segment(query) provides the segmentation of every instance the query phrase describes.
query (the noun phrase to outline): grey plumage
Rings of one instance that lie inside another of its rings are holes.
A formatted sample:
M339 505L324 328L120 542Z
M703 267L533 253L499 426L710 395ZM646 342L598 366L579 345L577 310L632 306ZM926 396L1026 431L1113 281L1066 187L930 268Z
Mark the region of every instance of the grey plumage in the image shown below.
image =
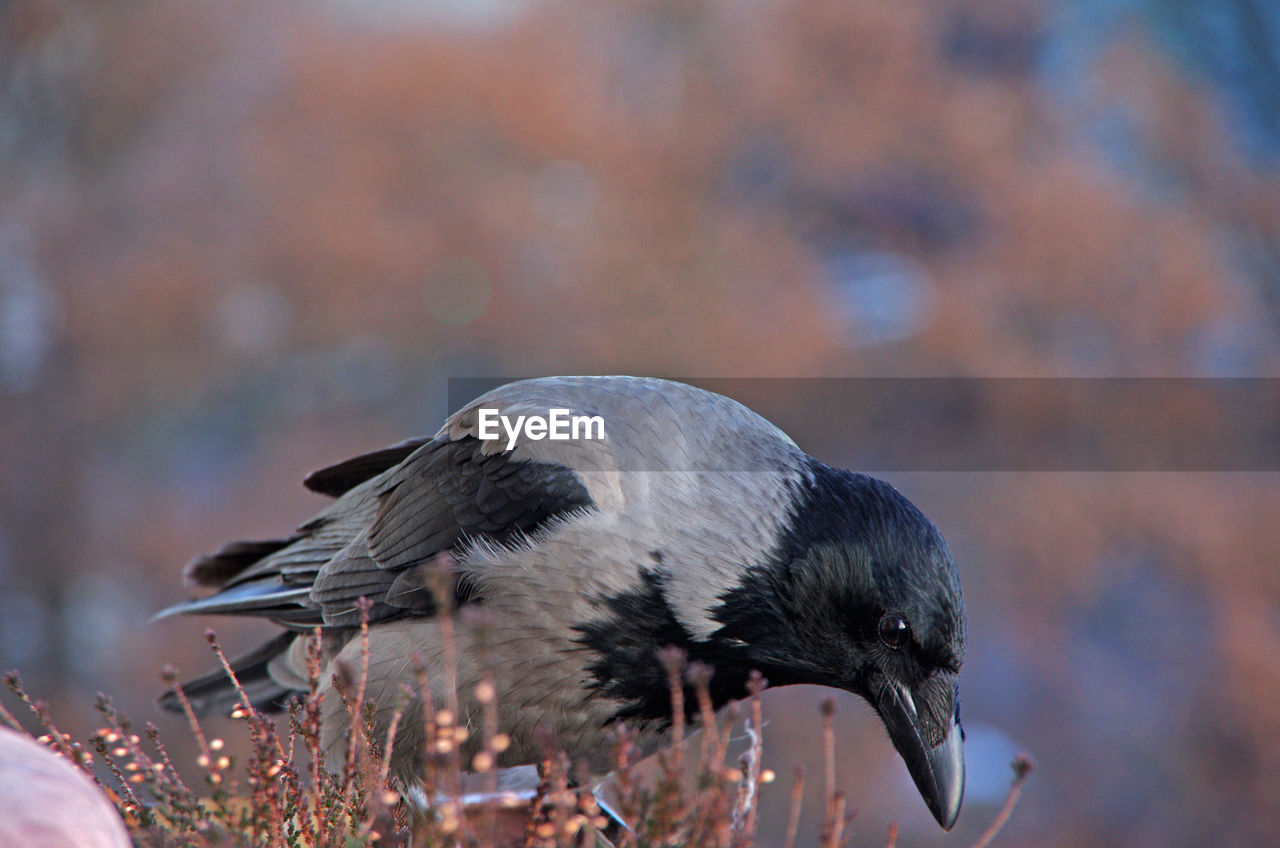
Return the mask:
M434 438L413 440L316 472L307 485L337 499L292 536L262 543L237 543L191 564L188 575L219 592L165 612L262 615L297 633L325 628L328 662L359 666L358 598L371 600L369 694L385 723L419 656L434 681L443 681L444 661L428 574L435 556L448 551L457 563L456 604L481 608L482 617L458 617L458 677L464 723L480 711L470 697L487 661L498 689L502 727L512 738L507 765L536 761L535 728L550 728L557 744L601 774L608 769L612 752L602 728L622 717L640 727L646 747L660 745L669 706L656 650L671 643L716 667L712 693L719 703L741 695L748 671L759 668L775 684L814 682L846 688L867 697L882 715L938 820L949 827L959 807L963 774L954 688L964 644L963 604L952 557L933 525L887 483L824 466L801 451L781 430L733 400L679 383L627 377L566 377L515 382L480 397L449 418ZM511 416L563 409L605 420L604 440L521 440L514 447L477 438L481 407ZM271 708L305 685L305 639L282 637L243 659L242 665L255 701ZM212 675L191 687L197 708L224 709L231 703ZM326 745L338 747L347 729L337 697L324 701ZM411 780L419 740L401 737L395 767ZM886 616L899 616L911 641L889 646L881 634Z

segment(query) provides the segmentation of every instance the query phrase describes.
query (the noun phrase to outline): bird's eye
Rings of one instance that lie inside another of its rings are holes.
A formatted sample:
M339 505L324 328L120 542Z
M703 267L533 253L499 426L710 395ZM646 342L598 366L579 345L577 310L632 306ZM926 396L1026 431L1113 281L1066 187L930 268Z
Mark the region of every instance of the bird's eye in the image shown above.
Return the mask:
M898 651L910 641L910 627L902 616L895 613L887 613L880 619L878 627L878 636L887 647Z

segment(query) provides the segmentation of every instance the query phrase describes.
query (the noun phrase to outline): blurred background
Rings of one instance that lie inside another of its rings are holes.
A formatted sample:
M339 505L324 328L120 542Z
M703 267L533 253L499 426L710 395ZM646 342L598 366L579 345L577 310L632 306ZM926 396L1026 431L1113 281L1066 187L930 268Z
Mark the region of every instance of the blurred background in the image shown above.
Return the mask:
M180 750L183 725L154 711L163 662L190 674L210 666L200 620L147 622L154 611L185 597L181 565L232 538L276 537L322 505L298 484L307 471L439 426L451 377L615 372L684 377L1275 377L1280 363L1280 7L1265 0L972 0L753 0L661 1L229 0L193 3L12 0L0 5L0 668L17 668L65 729L83 736L98 726L91 703L101 689L138 720L155 719ZM1280 479L1275 473L1036 471L886 473L948 537L962 570L970 619L963 687L970 788L955 834L938 832L866 706L840 698L840 780L857 808L853 845L880 845L892 820L912 845L968 845L1004 796L1012 754L1027 749L1040 765L1000 844L1015 846L1273 844L1280 818ZM768 764L780 773L763 820L766 846L779 839L791 765L808 763L807 845L819 826L818 689L769 692ZM817 381L798 381L772 418L785 429L823 432L821 459L860 468ZM247 647L270 628L215 621L229 648ZM239 728L215 724L234 746Z

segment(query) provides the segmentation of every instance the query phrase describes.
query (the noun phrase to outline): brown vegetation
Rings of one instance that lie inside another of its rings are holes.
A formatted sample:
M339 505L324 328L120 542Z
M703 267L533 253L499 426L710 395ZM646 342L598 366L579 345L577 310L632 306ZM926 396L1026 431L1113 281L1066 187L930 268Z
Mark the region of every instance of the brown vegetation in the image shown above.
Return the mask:
M336 688L353 726L342 763L326 763L320 740L321 633L317 628L309 655L310 693L289 706L285 735L274 720L252 708L212 630L205 637L243 700L231 716L247 723L249 757L241 769L220 738L208 738L171 668L163 675L182 704L200 753L196 759L205 786L192 790L173 761L156 725L147 722L146 744L106 696L99 695L96 708L106 723L91 739L97 758L55 725L47 705L31 700L16 672L6 674L6 685L31 711L45 732L38 740L93 779L119 811L136 845L342 848L353 845L560 848L679 846L686 848L747 848L756 843L759 791L776 776L762 765L763 714L758 696L767 682L756 673L742 728L751 741L733 766L726 759L742 705L730 704L722 721L713 710L709 684L713 669L686 661L674 647L659 653L671 686L672 747L656 756L656 774L640 775L631 757L635 734L624 725L608 731L616 737L617 769L610 778L618 816L628 825L607 838L610 821L592 790L594 779L549 747L539 769L541 781L532 800L498 791L494 763L509 741L496 729L498 708L491 681L480 681L489 692L481 728L457 724L456 691L436 705L424 666L417 664L417 693L425 702L422 784L403 787L389 776L391 756L405 707L396 708L384 737L375 728L375 704L365 700L368 618L361 625L365 649L360 672ZM834 699L822 704L825 800L819 848L840 848L848 843L853 819L845 793L836 788ZM1031 760L1022 754L1013 761L1014 778L1005 803L974 848L986 848L1007 820L1031 770ZM691 773L686 763L685 683L692 685L698 704L694 720L701 743ZM796 769L785 838L787 848L796 844L805 772ZM464 804L464 781L479 777L486 799ZM464 744L474 732L482 739L477 753L464 762ZM0 705L0 717L18 731L23 727ZM888 842L892 847L898 829L894 823ZM406 685L405 702L416 693Z

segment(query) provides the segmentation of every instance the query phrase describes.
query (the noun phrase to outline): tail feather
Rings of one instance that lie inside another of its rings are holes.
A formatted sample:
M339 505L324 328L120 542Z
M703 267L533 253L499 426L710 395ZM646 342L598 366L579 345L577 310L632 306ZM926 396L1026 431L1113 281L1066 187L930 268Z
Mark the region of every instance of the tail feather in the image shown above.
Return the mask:
M276 681L269 673L268 664L289 649L296 634L285 632L232 661L231 665L253 708L262 712L279 712L297 691ZM224 669L220 666L211 672L181 685L182 690L197 715L229 714L241 704L242 698ZM176 692L170 691L159 698L159 706L168 713L183 713L183 706Z
M355 486L401 463L419 448L431 441L430 437L416 437L318 470L305 477L304 486L311 491L336 498L344 494Z
M220 587L255 563L300 539L301 535L295 534L287 538L256 541L240 541L229 543L214 553L198 557L185 566L184 573L187 580L200 586L216 588Z
M300 610L309 612L317 624L321 621L318 609L309 603L310 586L286 586L279 578L275 576L242 584L205 598L199 598L175 604L157 613L152 620L159 620L181 614L225 614L274 617L279 614Z

